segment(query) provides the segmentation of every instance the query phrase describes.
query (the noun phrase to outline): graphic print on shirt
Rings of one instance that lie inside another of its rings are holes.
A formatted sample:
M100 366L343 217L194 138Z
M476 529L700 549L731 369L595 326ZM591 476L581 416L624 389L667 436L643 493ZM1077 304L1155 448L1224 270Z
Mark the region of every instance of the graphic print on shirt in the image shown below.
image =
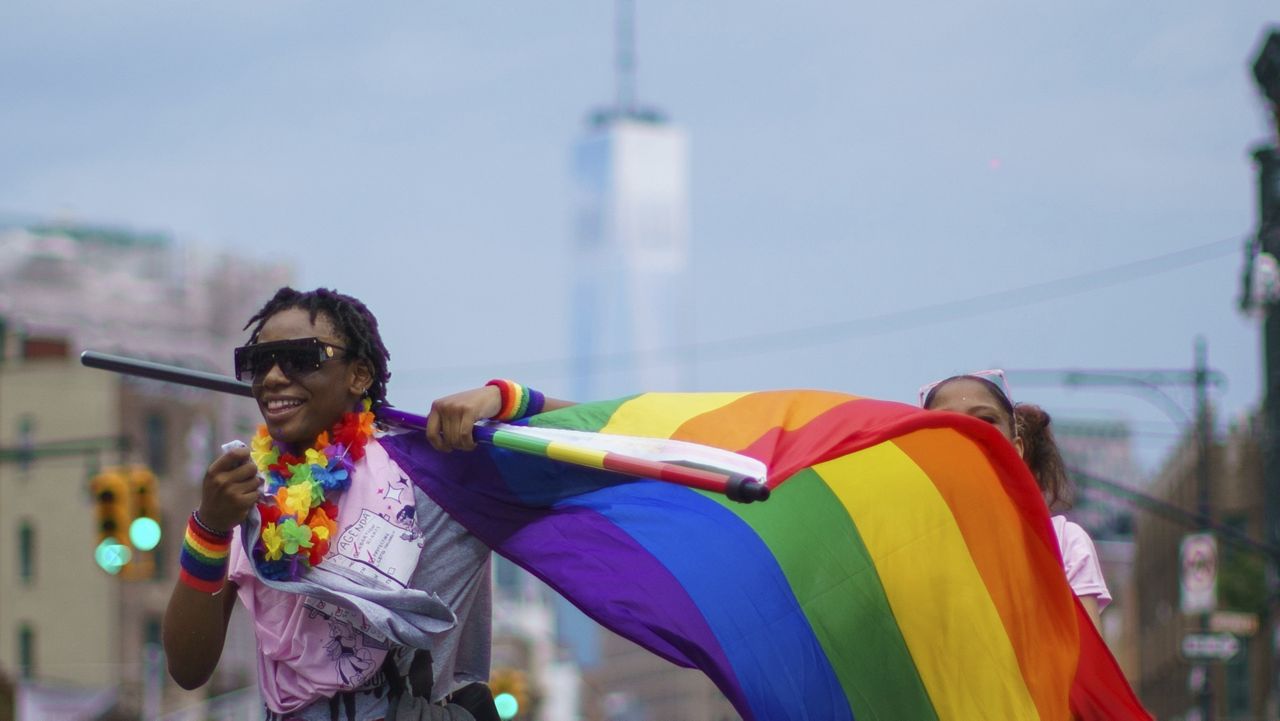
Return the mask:
M334 619L329 620L330 638L324 647L328 657L336 662L338 675L343 684L354 688L363 683L375 670L376 664L370 649L365 646L366 635L358 632L348 623Z
M387 487L378 491L377 500L360 509L359 517L342 531L325 560L329 569L373 586L390 590L406 588L419 559L425 541L415 523L414 492L407 477L397 467L395 479L388 479Z
M365 636L364 647L381 649L385 650L391 647L390 640L361 614L328 601L311 597L304 597L303 602L308 612L308 618L313 619L319 617L329 622L341 622L356 632Z

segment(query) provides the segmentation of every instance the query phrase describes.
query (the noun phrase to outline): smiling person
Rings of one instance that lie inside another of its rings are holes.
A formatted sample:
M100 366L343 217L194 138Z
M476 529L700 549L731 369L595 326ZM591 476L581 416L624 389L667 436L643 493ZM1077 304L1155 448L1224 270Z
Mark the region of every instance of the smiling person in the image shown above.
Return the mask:
M252 620L258 648L258 683L268 720L498 719L488 688L491 612L489 550L413 485L380 446L373 425L374 413L385 401L389 355L379 335L377 320L359 300L325 289L303 292L284 287L246 325L250 341L235 352L236 375L250 384L264 422L250 448L232 448L211 463L203 479L201 503L188 520L180 572L164 618L163 642L170 674L185 689L201 687L211 678L223 650L228 620L238 600ZM366 616L379 610L359 603L343 604L282 589L308 586L308 569L317 565L387 592L430 592L446 605L428 651L395 644ZM357 555L356 547L380 549L380 556ZM260 523L250 515L256 505Z
M1051 429L1051 416L1037 405L1024 403L1014 404L1002 371L990 370L950 377L920 389L920 404L925 409L957 412L977 418L994 426L1012 443L1031 471L1050 509L1066 505L1069 489L1069 478ZM1111 600L1093 542L1085 530L1061 515L1052 515L1051 519L1058 541L1068 582L1097 627L1101 612Z

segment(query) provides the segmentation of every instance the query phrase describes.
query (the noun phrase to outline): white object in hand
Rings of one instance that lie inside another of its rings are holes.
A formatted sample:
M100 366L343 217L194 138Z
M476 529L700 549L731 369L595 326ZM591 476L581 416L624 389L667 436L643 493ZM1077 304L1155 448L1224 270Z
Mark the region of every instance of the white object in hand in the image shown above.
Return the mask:
M246 444L237 439L228 442L221 445L221 450L225 453L238 449L247 448ZM261 472L256 475L260 482L259 492L261 497L265 497L267 493L267 479Z

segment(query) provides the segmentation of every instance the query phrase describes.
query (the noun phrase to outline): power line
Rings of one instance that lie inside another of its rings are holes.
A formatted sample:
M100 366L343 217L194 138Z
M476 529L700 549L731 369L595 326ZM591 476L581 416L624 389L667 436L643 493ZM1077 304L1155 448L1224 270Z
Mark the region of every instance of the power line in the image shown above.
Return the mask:
M916 328L947 321L952 321L1092 292L1216 259L1235 251L1241 241L1241 237L1231 237L1192 247L1057 279L870 316L803 327L669 346L665 348L590 355L592 372L603 372L633 362L662 361L677 358L723 359L766 353L781 348L801 348ZM503 370L546 375L567 375L573 357L503 362ZM421 373L436 375L469 374L489 363L398 370L398 374Z
M1221 523L1206 515L1187 509L1120 483L1093 474L1074 466L1069 466L1068 470L1087 486L1093 487L1139 510L1148 512L1169 521L1199 530L1210 529L1219 534L1223 540L1244 549L1268 557L1280 557L1280 549L1265 542L1255 539L1240 529Z

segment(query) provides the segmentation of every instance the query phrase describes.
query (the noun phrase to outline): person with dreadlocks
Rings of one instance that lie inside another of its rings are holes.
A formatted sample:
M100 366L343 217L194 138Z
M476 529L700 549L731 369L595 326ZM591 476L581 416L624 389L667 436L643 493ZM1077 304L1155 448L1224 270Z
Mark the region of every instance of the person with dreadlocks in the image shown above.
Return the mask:
M229 443L203 476L200 506L189 517L180 563L182 567L163 621L163 644L171 677L185 689L199 688L211 678L222 652L229 619L238 600L251 618L257 643L259 688L268 720L319 720L440 719L494 721L498 718L488 687L491 612L489 550L414 486L380 445L373 424L375 412L385 403L389 354L380 337L376 319L360 300L326 289L303 292L283 287L247 324L248 344L235 350L235 375L250 383L264 422L249 447Z

